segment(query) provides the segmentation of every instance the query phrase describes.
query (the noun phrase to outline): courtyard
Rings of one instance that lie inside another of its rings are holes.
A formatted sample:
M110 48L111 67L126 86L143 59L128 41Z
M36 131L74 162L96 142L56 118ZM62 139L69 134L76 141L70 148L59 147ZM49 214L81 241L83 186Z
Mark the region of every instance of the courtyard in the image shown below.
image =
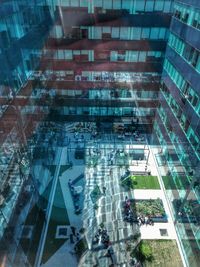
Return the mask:
M35 167L35 173L41 175L52 184L48 195L45 219L37 254L37 266L54 267L58 261L64 265L67 261L71 266L109 266L113 264L117 266L132 266L133 258L127 248L127 242L131 242L132 246L136 249L139 241L134 241L135 236L139 236L141 240L176 240L176 235L167 202L163 193L154 159L145 137L141 133L139 141L129 136L121 140L116 133L103 133L99 135L94 134L96 129L89 131L80 128L70 129L66 127L65 135L55 145L55 157L50 166L39 163ZM127 199L131 204L127 211L125 205Z

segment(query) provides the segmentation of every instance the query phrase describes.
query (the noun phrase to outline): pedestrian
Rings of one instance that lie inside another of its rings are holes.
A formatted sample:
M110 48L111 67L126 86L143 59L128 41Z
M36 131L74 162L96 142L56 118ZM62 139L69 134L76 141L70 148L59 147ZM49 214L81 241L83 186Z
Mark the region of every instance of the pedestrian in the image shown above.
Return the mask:
M148 221L148 217L145 216L144 221L145 219L145 224L147 227Z
M104 196L106 193L106 188L107 187L103 186L103 190Z
M72 181L73 180L69 179L68 184L71 188L72 186Z
M73 235L75 236L76 234L76 228L73 226L71 226L71 230Z
M98 243L100 239L99 236L98 232L95 236L96 242L97 243Z
M74 243L73 236L73 234L70 234L70 242L73 243Z
M80 236L79 231L78 233L77 231L76 238L78 242L80 238Z

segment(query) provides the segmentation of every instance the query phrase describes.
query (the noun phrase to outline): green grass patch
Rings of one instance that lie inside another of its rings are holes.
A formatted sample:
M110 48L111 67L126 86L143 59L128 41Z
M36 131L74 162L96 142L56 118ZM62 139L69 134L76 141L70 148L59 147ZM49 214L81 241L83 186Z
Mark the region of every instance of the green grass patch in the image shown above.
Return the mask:
M160 189L160 187L157 176L144 176L136 175L132 175L126 178L122 181L122 185L126 186L131 189Z
M61 246L65 243L67 239L55 239L56 231L58 225L70 225L69 220L67 212L61 187L60 182L58 181L57 185L53 204L50 221L49 222L47 234L45 242L44 250L42 259L42 263L45 263Z
M147 267L183 267L183 266L178 247L175 240L144 240L145 244L149 248L148 252L151 251L151 257L150 261L146 260L144 262L144 266Z

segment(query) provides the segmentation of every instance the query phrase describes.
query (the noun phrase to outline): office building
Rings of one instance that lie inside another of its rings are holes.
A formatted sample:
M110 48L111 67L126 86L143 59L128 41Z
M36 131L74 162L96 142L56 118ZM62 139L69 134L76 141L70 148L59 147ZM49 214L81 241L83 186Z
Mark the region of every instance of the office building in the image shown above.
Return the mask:
M3 266L15 267L47 265L62 262L62 254L56 254L65 242L78 243L79 237L75 236L70 227L77 224L82 226L79 234L87 245L84 253L74 252L79 260L68 257L73 266L92 266L97 264L109 266L109 260L100 261L92 243L93 237L100 220L108 227L111 220L116 220L117 236L110 234L112 243L118 243L116 259L119 264L128 266L127 257L120 254L125 248L124 239L130 235L130 227L126 228L122 218L123 214L116 216L104 215L110 211L108 200L101 200L109 191L125 199L124 191L117 186L113 189L116 175L121 176L129 164L114 158L113 153L125 154L126 160L132 157L134 174L144 175L158 173L164 205L168 205L170 216L170 222L174 229L169 235L177 238L178 247L185 266L198 266L199 246L199 150L199 118L200 114L199 85L200 58L199 54L200 4L194 0L37 0L33 1L23 0L3 1L0 7L0 138L1 145L0 156L1 185L0 198L0 261ZM118 202L123 206L121 198L113 199L113 211ZM71 187L72 183L79 191L77 200ZM113 178L112 185L104 183L110 174ZM152 157L156 162L152 170L149 162ZM108 167L105 162L108 159L114 167ZM98 157L105 166L98 167ZM91 176L90 172L93 167L96 175ZM76 208L74 216L70 204ZM100 203L102 215L98 215ZM73 171L72 181L68 178ZM139 231L136 225L134 232Z

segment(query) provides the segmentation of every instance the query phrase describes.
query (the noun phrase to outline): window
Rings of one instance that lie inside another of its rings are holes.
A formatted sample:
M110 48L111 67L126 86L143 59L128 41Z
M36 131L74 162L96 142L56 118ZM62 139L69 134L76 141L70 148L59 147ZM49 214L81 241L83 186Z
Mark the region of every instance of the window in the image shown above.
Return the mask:
M159 28L151 28L150 39L158 39L159 35Z
M197 60L196 69L199 73L200 71L200 52Z
M165 0L163 11L167 13L170 12L171 5L171 1L169 0Z
M127 40L128 38L128 34L127 27L121 27L120 30L120 39L123 40Z
M121 9L121 0L113 0L113 9Z
M200 29L200 12L195 12L193 16L192 25L194 27L198 29Z
M136 9L135 7L136 11L144 11L145 3L145 1L143 0L139 1L136 1Z
M146 52L140 52L139 55L139 60L138 58L139 62L145 62L146 58Z
M175 12L174 16L179 19L181 18L181 12L179 10L175 10Z
M186 60L190 62L192 58L192 54L194 53L194 48L190 47L192 46L186 45L184 51L183 52L183 56Z
M88 7L88 1L86 0L81 0L80 3L80 7Z
M164 4L164 0L156 0L155 3L155 9L154 7L155 11L162 11L163 9Z
M127 0L122 0L122 9L126 9L129 10L130 9L131 1ZM106 1L107 1L108 0L106 0Z
M196 9L195 9L191 6L187 6L183 4L179 3L177 3L175 4L175 8L174 17L175 17L185 23L194 27L198 29L200 29L200 10Z
M117 27L112 27L111 36L113 38L119 38L119 28Z
M192 56L191 63L193 67L196 67L198 60L199 56L199 52L196 50L195 50Z
M71 6L76 7L80 6L79 5L79 0L74 0L72 1L71 2Z
M153 11L154 3L154 1L152 0L148 0L150 1L146 1L145 11L149 12Z
M196 107L199 99L198 98L195 94L192 101L193 108L194 107Z
M94 6L99 7L103 7L103 5L102 0L94 0Z
M103 0L103 8L106 9L111 9L112 7L112 0Z
M164 28L160 28L159 33L159 34L158 38L161 39L165 39L166 31L166 29Z
M137 27L138 28L133 28L133 39L136 40L140 40L141 38L141 28Z
M148 39L150 34L150 28L143 28L142 31L142 39Z
M189 14L187 13L185 13L182 18L182 20L185 24L186 23L188 22Z
M198 146L198 140L196 136L192 134L191 134L189 138L190 141L193 146L196 147Z
M102 32L105 33L111 33L111 27L102 27Z
M117 61L118 53L115 51L111 51L110 58L111 61Z

